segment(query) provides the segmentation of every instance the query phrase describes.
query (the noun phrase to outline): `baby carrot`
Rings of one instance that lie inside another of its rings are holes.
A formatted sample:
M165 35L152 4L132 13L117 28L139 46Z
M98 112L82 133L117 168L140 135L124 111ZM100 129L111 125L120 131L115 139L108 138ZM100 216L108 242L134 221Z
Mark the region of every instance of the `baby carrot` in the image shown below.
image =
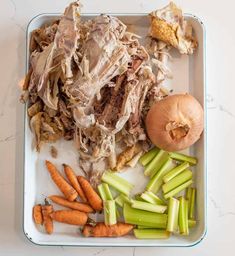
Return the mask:
M57 210L59 211L55 211L50 215L52 219L58 222L66 223L72 225L82 225L82 226L86 224L88 219L88 215L86 213L75 210Z
M88 181L82 176L78 176L77 178L80 185L81 185L82 189L83 190L88 201L92 208L97 211L101 211L103 207L102 203L102 199L100 197L92 187Z
M63 206L76 210L83 212L90 213L94 212L94 210L88 204L75 201L71 202L67 200L63 197L62 196L52 195L53 196L49 196L49 200L50 199L55 203L60 205Z
M85 225L82 231L82 234L86 237L118 237L123 236L127 234L133 229L133 225L124 223L118 223L114 225L106 226L105 223L100 222L95 225L97 226Z
M46 161L46 165L49 172L53 181L54 181L57 186L69 201L73 201L77 198L78 194L74 188L65 180L56 168L50 161Z
M50 205L46 199L45 200L45 205L42 205L43 224L44 224L45 229L48 234L52 234L53 232L53 223L52 219L50 215L51 214L53 213L53 206L51 204Z
M38 224L42 225L43 223L42 208L43 207L39 204L38 204L34 206L33 209L33 218L35 223Z
M69 165L63 164L65 175L66 173L66 176L70 183L77 192L80 197L83 200L81 201L87 202L87 200L83 191L79 183L78 182L77 178L73 170Z

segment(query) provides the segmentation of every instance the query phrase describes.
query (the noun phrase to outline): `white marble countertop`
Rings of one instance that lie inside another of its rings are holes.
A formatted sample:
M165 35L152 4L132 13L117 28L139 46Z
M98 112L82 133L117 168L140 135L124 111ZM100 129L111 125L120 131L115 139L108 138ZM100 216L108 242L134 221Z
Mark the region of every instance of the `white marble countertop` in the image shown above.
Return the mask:
M185 1L187 0L176 1L186 12L196 14L204 21L207 32L207 51L208 123L208 230L206 238L198 245L192 248L79 248L57 247L41 247L31 244L25 237L22 231L22 210L23 180L22 159L23 127L23 107L18 100L20 93L17 88L18 81L24 76L25 68L25 36L27 24L31 18L40 13L51 12L61 12L70 0L42 0L38 1L32 0L1 0L0 11L0 69L1 79L0 110L0 178L1 211L0 216L0 255L58 255L82 255L86 256L95 255L105 256L132 255L138 256L143 255L187 255L232 255L233 247L235 240L234 232L235 224L235 192L234 185L235 175L233 159L234 153L232 144L235 140L235 102L233 94L235 90L234 81L234 64L235 52L232 48L235 43L234 20L234 12L235 4L233 0L215 1L209 0ZM110 1L106 0L83 0L84 7L83 12L147 12L164 5L169 1L131 0Z

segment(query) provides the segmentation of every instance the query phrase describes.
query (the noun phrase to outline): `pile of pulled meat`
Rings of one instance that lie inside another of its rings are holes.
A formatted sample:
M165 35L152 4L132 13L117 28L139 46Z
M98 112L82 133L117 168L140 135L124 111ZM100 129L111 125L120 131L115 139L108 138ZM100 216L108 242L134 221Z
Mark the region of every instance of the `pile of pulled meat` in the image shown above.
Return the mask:
M126 165L134 166L143 152L149 148L150 144L147 138L144 125L145 116L152 103L165 95L160 89L160 84L171 75L165 64L169 56L168 52L171 46L159 40L151 38L147 53L144 46L140 44L138 36L128 31L127 26L115 17L103 15L85 21L80 16L80 3L76 1L68 6L60 19L32 32L30 44L30 68L23 85L24 93L22 97L28 104L28 115L30 119L30 126L35 136L35 146L38 151L44 142L54 142L61 138L75 141L80 157L80 165L87 174L92 176L95 182L100 174L98 164L102 162L104 166L100 169L109 168L119 171ZM153 73L152 67L157 71ZM153 59L149 58L150 53Z

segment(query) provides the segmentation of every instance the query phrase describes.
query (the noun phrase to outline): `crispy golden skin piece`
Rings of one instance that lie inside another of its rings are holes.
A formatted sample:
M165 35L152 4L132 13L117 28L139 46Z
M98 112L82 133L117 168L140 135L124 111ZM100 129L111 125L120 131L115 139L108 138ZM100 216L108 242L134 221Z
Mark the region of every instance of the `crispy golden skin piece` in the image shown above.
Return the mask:
M192 28L190 24L184 19L181 9L176 6L172 1L170 4L163 8L153 12L150 15L151 19L150 36L154 38L164 42L168 45L172 46L179 50L180 54L192 54L197 47L197 43L196 39L192 36Z
M152 37L162 41L176 48L177 48L178 44L178 41L176 35L175 27L165 21L158 18L159 17L153 17L152 15L151 20L151 27L150 36L152 36Z

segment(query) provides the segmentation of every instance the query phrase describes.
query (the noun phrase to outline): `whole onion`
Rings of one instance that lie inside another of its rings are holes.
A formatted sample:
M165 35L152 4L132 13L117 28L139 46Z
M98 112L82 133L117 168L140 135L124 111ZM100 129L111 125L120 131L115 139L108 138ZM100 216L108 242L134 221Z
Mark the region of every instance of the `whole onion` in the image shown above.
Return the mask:
M178 151L187 148L193 144L199 139L204 127L203 120L203 110L199 102L192 96L188 94L176 94L159 101L152 106L149 111L146 118L146 126L148 135L153 144L154 144L158 147L167 151Z

